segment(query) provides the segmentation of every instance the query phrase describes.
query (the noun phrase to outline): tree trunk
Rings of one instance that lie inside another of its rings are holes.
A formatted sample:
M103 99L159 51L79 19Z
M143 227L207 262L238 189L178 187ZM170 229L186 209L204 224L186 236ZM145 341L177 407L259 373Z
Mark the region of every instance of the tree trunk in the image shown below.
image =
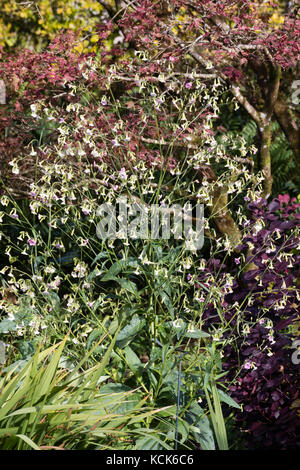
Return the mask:
M266 199L272 192L272 186L273 180L271 170L271 158L270 149L272 134L271 128L271 124L270 119L262 124L259 128L260 138L260 143L259 166L264 176L263 189L263 195Z
M227 188L221 190L215 191L213 197L213 205L210 212L211 212L212 218L216 225L219 231L223 236L227 235L234 249L240 243L242 238L241 233L232 216L228 207L228 197Z
M222 236L227 236L230 241L233 248L240 244L242 237L241 233L238 226L235 222L232 216L229 208L229 204L228 191L227 184L221 188L218 187L213 189L211 194L212 198L212 206L210 206L210 210L211 216L213 220L216 225L219 232ZM216 182L216 176L214 171L212 167L208 167L206 176L208 177L208 181L212 182Z

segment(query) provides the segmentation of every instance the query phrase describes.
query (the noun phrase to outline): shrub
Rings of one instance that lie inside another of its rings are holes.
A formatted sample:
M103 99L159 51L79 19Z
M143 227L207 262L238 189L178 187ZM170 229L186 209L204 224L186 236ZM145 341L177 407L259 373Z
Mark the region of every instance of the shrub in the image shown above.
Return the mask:
M292 341L297 332L296 323L299 318L299 292L298 285L300 257L299 252L299 210L300 204L285 195L277 198L268 203L264 199L248 205L251 216L251 227L240 246L240 254L222 261L216 257L207 262L199 279L200 283L199 288L203 290L203 285L218 282L223 293L219 305L208 298L205 310L205 324L212 324L216 326L220 322L218 308L222 309L223 329L225 324L230 329L224 335L228 341L223 351L223 368L227 373L224 379L229 386L231 397L241 404L243 409L235 412L236 419L247 433L248 448L273 448L288 449L297 447L297 433L299 429L299 419L297 415L297 400L299 393L299 366L292 362ZM229 285L226 276L229 272L233 279ZM246 263L251 263L251 269L245 272Z

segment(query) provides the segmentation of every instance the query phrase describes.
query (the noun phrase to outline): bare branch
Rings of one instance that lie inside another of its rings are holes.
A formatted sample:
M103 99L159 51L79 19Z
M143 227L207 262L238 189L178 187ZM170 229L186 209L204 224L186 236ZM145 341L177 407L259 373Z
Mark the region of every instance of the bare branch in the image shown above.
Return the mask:
M272 69L271 75L272 73L272 78L270 82L269 88L266 101L266 108L269 119L272 116L274 109L275 104L278 98L278 95L280 86L281 70L279 66L277 66Z
M236 85L231 85L230 89L235 97L241 105L242 105L255 121L257 124L261 124L263 118L262 114L255 109L247 99L241 92L239 87Z

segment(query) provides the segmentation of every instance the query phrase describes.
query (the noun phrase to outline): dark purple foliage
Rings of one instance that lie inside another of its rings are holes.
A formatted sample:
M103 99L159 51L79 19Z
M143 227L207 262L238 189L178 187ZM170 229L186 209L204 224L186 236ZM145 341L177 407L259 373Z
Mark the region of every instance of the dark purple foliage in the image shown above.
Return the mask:
M244 406L242 411L235 410L235 419L246 433L248 447L254 449L292 449L298 447L297 434L300 430L299 410L293 404L299 395L299 365L292 363L292 354L294 350L290 347L294 339L287 329L299 316L299 272L300 259L299 250L299 240L294 230L299 224L300 215L299 210L300 205L286 195L277 198L268 204L265 200L249 204L253 224L259 220L264 221L263 227L257 232L252 224L251 232L244 238L240 249L246 255L249 241L255 246L247 260L254 262L257 268L238 275L238 266L232 267L232 262L222 263L216 259L211 259L199 279L204 283L210 275L219 271L218 278L222 281L222 277L227 271L236 276L231 292L225 295L222 305L226 320L231 320L231 327L237 326L237 320L249 323L250 329L248 335L236 334L233 342L225 347L223 368L228 372L225 378L232 398ZM218 322L218 315L212 304L208 304L204 314L207 325ZM236 318L236 310L233 306L236 301L242 313ZM268 320L274 323L270 326Z

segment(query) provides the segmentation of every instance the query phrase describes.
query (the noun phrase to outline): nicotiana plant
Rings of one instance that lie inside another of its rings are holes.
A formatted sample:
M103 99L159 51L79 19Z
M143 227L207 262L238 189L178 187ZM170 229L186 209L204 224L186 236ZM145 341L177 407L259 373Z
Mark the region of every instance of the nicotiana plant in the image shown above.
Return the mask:
M237 197L257 198L261 179L248 171L242 156L236 161L225 153L222 146L207 132L203 146L189 148L186 154L174 150L177 134L181 135L192 123L187 120L188 111L184 110L191 98L191 114L194 101L200 93L207 101L209 94L202 86L184 102L176 104L179 114L186 114L183 120L167 123L159 117L163 107L163 99L157 102L159 89L144 84L130 94L144 97L145 108L134 128L128 111L122 113L119 103L102 99L101 105L85 107L80 101L83 91L71 86L74 100L59 117L55 108L42 101L31 107L31 118L55 123L52 141L39 146L31 145L27 155L10 160L11 174L22 178L25 161L30 161L35 176L28 189L28 201L17 199L10 190L1 197L1 243L3 247L1 272L2 292L2 320L0 324L1 338L8 344L7 357L17 350L21 360L29 359L40 341L46 345L69 334L66 349L69 363L74 365L84 349L90 349L100 335L107 334L109 340L116 331L116 318L121 316L125 324L117 339L109 374L114 383L124 386L141 387L153 407L172 405L179 399L177 431L181 445L192 440L203 448L229 447L219 400L240 408L226 393L226 388L218 385L221 365L218 348L218 332L203 331L203 306L201 297L187 277L193 267L196 276L201 265L198 250L186 250L186 240L176 238L100 240L96 229L100 218L96 211L101 203L114 203L122 195L147 207L154 203L166 211L171 205L190 203L194 206L205 204L206 251L216 231L215 220L226 206L218 207L218 188L226 187L234 204ZM146 119L172 139L167 142L145 137L144 126ZM150 421L156 430L166 433L166 442L174 440L175 423L166 418L163 422ZM224 171L211 180L209 174L199 173L200 168L206 169L208 159L223 163ZM218 241L217 249L235 250L233 240L228 237ZM94 358L100 357L108 346L105 341L95 350ZM187 352L181 364L182 372L178 381L179 349ZM207 131L214 125L211 113L203 117ZM162 446L145 437L137 446ZM141 140L150 139L138 154L139 136ZM209 101L217 109L218 86L216 82L216 96ZM240 212L238 223L242 226L245 216ZM246 154L247 150L240 141L240 152Z
M177 404L177 423L169 413L159 419L151 415L146 418L146 432L129 444L136 448L168 448L174 445L223 450L234 445L234 438L225 431L233 423L233 412L242 429L249 433L248 446L267 435L266 444L286 448L294 444L295 426L296 376L289 346L294 333L289 323L296 319L298 296L296 285L298 205L284 196L268 203L260 197L264 175L254 173L251 157L257 149L248 146L243 138L234 140L224 134L216 140L214 129L225 87L215 76L209 88L192 72L185 83L179 80L170 56L161 59L168 72L157 76L160 64L151 68L144 53L136 54L136 58L103 68L101 61L93 57L83 58L78 62L72 54L60 58L52 51L63 46L57 41L39 64L41 74L37 83L14 104L27 112L21 124L23 143L11 150L3 182L5 189L1 197L1 308L0 337L7 345L6 357L29 361L40 342L47 346L67 337L65 349L67 368L75 369L84 351L94 351L88 360L98 362L109 349L114 336L118 331L105 374L112 390L140 390L151 409ZM98 209L101 204L115 204L120 197L147 208L154 204L166 211L174 205L193 204L192 218L194 223L196 206L204 205L204 244L201 250L186 250L186 240L177 237L101 239L96 235L100 217ZM281 419L289 422L290 430L282 437L276 425ZM28 52L23 71L27 79L33 55ZM49 77L46 65L55 57L57 62ZM50 80L49 96L42 96L45 79ZM118 94L116 85L121 81L126 84L123 95ZM63 97L53 96L55 86L63 87ZM105 335L105 340L94 349L95 343ZM68 58L72 65L67 75ZM141 70L144 61L148 66Z

